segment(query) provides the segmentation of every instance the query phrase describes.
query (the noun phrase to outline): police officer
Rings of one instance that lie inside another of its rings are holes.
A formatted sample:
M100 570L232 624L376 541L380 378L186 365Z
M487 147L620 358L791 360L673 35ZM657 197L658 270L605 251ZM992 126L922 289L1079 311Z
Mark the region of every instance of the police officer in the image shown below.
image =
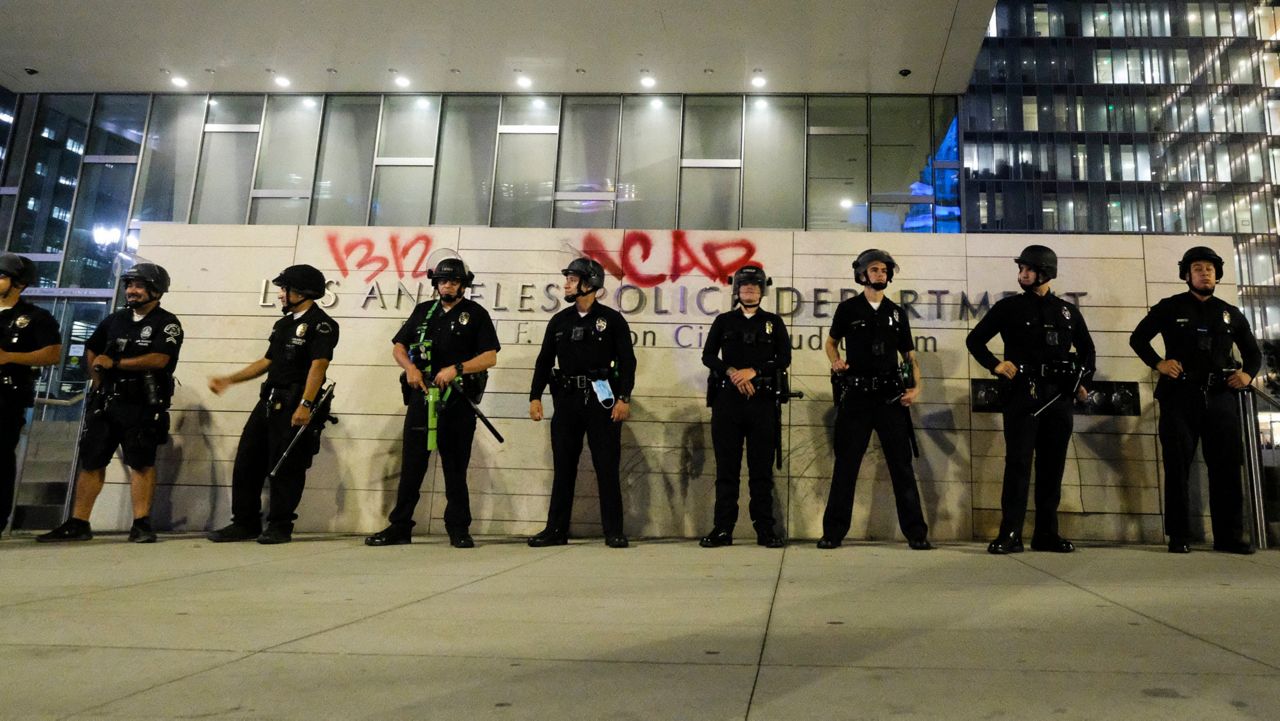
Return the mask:
M166 269L152 263L138 263L121 275L120 281L125 284L126 307L108 316L97 327L86 343L86 361L91 370L93 392L87 404L83 435L80 441L80 465L71 517L59 527L36 538L39 542L80 541L92 539L89 517L104 483L105 469L120 446L130 478L134 519L128 540L144 544L157 541L149 516L156 481L155 464L157 447L168 441L169 417L167 410L174 390L173 376L183 339L183 331L178 318L158 305L171 284Z
M777 549L786 544L774 528L772 463L778 435L776 396L781 375L791 363L790 337L780 316L760 309L761 298L770 282L762 268L747 265L734 273L732 283L734 309L716 316L705 341L701 361L711 371L708 380L708 404L712 409L712 437L716 461L714 526L699 542L705 548L731 545L737 517L744 440L746 444L750 495L749 511L759 545Z
M289 543L305 480L305 474L319 448L318 428L310 439L301 439L272 481L265 531L262 524L261 493L267 475L278 462L297 431L309 424L339 337L338 324L314 302L326 293L326 281L321 271L309 265L288 266L273 280L284 317L274 324L265 356L230 375L210 378L209 389L219 395L232 385L266 375L258 401L244 427L235 458L232 477L232 523L208 534L209 541L220 542L255 540L262 544Z
M1155 392L1160 407L1159 430L1165 474L1165 526L1170 553L1188 553L1190 540L1188 475L1198 442L1203 440L1203 455L1207 466L1214 551L1248 554L1254 550L1250 542L1243 540L1243 496L1239 469L1243 460L1238 393L1248 387L1262 365L1260 349L1247 321L1238 308L1213 295L1224 270L1224 260L1209 247L1197 246L1186 251L1178 265L1180 279L1188 284L1188 292L1163 299L1152 308L1131 334L1130 346L1145 363L1160 373ZM1157 333L1162 336L1166 354L1162 359L1149 343ZM1232 344L1239 348L1243 367L1233 359Z
M16 449L26 418L26 410L34 405L37 367L56 364L61 358L61 332L57 321L45 310L21 298L22 291L38 282L35 264L27 258L10 253L0 254L0 533L6 528L13 505L16 482Z
M475 542L469 533L471 519L467 482L467 471L477 419L471 407L460 394L464 392L477 403L487 382L487 370L495 365L500 346L492 319L481 305L461 295L475 277L460 258L444 258L428 274L438 298L418 304L393 339L393 357L404 370L400 380L406 406L401 472L395 506L389 515L390 526L364 540L367 546L384 546L410 543L413 518L430 457L429 434L438 434L436 441L445 481L446 506L443 519L452 547L473 548Z
M530 419L541 422L543 415L541 396L550 382L556 410L551 422L554 476L546 528L527 541L533 548L567 543L578 463L585 433L597 477L601 517L606 544L612 548L627 548L628 540L624 533L620 475L621 424L628 419L636 366L629 326L620 313L597 302L596 295L603 290L604 268L597 261L577 257L564 270L564 299L573 305L555 314L548 324L540 353L536 359L530 394Z
M1006 456L1001 503L1002 519L999 534L987 547L992 555L1022 552L1022 538L1033 460L1035 465L1035 529L1031 544L1032 550L1065 553L1073 552L1074 544L1059 535L1057 513L1067 449L1072 431L1074 399L1087 397L1083 383L1090 380L1095 368L1095 348L1080 309L1050 292L1050 284L1058 273L1058 259L1053 249L1040 245L1028 245L1017 258L1018 282L1024 293L999 300L968 334L966 346L978 363L1008 383L1003 419ZM1004 361L997 358L986 345L998 333L1004 341Z
M914 436L909 407L918 398L921 378L907 314L883 294L898 267L889 252L870 248L860 254L852 264L856 281L864 287L863 293L838 304L824 349L831 366L837 411L834 434L835 458L831 486L823 520L823 533L817 548L830 549L840 546L851 525L855 483L873 429L879 438L893 485L900 528L912 550L931 550L912 463ZM839 358L840 342L845 342L846 359Z

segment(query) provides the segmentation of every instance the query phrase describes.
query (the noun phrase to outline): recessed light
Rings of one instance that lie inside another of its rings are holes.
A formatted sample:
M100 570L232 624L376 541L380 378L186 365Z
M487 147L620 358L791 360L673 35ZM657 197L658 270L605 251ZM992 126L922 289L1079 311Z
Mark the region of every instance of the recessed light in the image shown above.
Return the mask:
M755 73L751 80L752 86L759 88L764 87L767 82L766 78L761 74L763 72L759 69L752 71Z
M394 81L397 86L403 88L408 87L411 83L410 79L402 75L397 75Z
M533 82L528 76L520 75L516 81L519 86L523 88L528 88L532 86Z
M185 88L190 84L186 79L179 76L172 76L171 79L171 83L177 87L181 88Z
M277 75L274 79L275 84L280 87L288 87L292 84L288 77Z
M853 202L850 198L845 198L840 200L839 204L841 208L845 209L849 209L853 207Z
M640 83L643 87L648 88L653 88L656 84L656 79L650 75L645 75L641 77Z

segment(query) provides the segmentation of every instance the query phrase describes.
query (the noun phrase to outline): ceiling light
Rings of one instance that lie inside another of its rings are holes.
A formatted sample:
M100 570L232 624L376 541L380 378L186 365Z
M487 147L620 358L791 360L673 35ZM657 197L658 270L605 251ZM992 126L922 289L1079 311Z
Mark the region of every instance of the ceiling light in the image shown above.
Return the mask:
M533 82L529 77L522 75L517 77L516 83L522 88L528 88L532 86Z
M177 87L181 88L185 88L189 85L188 81L184 78L177 76L172 76L171 79L171 83Z
M404 88L408 87L411 83L410 79L402 75L397 75L394 80L395 84L399 87Z
M849 209L853 207L853 202L850 198L845 198L840 200L839 204L841 208L845 209Z
M750 83L755 87L760 88L765 86L767 81L763 74L763 70L759 68L753 69L753 76Z
M288 87L291 85L291 81L286 77L277 75L274 79L275 84L280 87Z
M640 81L641 85L646 88L653 88L656 84L656 79L650 75L643 75Z

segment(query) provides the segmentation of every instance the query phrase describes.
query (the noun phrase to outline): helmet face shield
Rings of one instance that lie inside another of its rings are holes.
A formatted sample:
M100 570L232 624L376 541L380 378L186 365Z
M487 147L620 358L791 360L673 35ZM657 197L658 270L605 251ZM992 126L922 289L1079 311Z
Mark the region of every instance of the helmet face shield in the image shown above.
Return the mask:
M440 281L452 280L460 283L462 288L470 287L474 280L474 274L461 258L451 257L440 261L435 268L428 270L428 278L434 287L438 287Z
M866 250L859 254L853 263L855 282L865 286L871 286L881 291L891 282L898 267L892 256L886 251L873 248ZM886 281L882 284L873 284L870 280L868 271L874 262L883 262L886 267Z

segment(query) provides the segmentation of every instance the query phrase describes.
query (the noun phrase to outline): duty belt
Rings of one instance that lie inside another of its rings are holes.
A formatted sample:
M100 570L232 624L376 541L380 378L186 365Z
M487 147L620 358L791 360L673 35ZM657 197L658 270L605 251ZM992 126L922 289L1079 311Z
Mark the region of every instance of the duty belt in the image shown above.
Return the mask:
M558 382L559 386L564 389L586 389L590 387L594 381L589 375L561 375Z
M895 374L869 375L835 374L836 382L841 385L848 391L864 392L869 393L884 390L897 390L902 386L901 381Z

